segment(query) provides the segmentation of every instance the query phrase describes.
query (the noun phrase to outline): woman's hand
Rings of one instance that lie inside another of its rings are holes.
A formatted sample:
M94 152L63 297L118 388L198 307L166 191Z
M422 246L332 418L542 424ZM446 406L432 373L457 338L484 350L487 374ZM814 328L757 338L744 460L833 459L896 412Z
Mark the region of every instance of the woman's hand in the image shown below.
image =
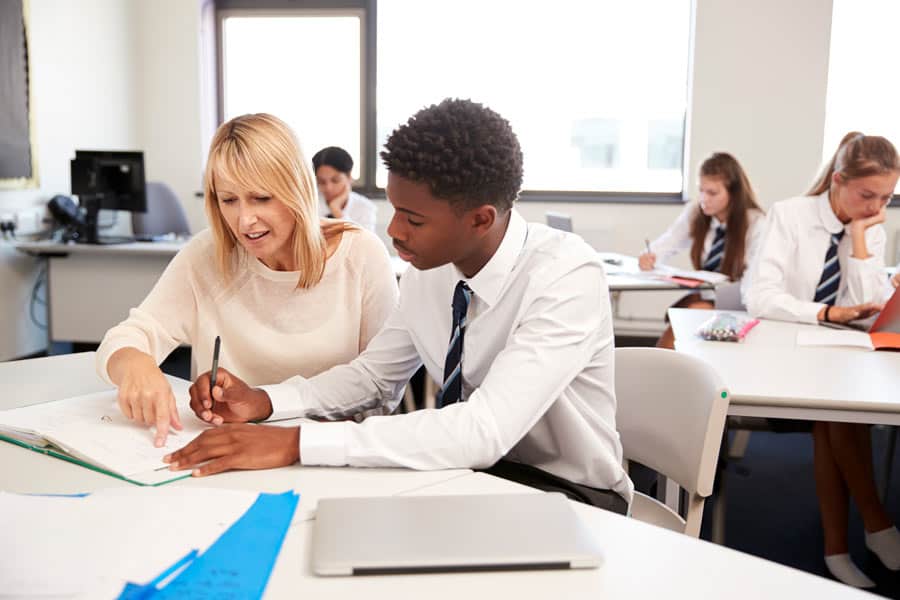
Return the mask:
M182 426L171 387L151 356L135 348L121 348L110 357L107 367L111 379L118 388L118 403L121 411L129 419L143 424L156 426L155 447L161 447L165 444L170 426L181 431Z
M646 271L653 270L655 266L656 260L656 255L650 252L646 252L641 254L638 258L638 263L639 267L642 271Z
M891 279L891 283L896 289L900 284L900 270L897 271Z
M853 321L867 318L881 311L884 305L872 302L853 306L840 306L824 307L818 312L818 321L825 321L825 314L827 308L828 310L828 322L839 323L847 323Z

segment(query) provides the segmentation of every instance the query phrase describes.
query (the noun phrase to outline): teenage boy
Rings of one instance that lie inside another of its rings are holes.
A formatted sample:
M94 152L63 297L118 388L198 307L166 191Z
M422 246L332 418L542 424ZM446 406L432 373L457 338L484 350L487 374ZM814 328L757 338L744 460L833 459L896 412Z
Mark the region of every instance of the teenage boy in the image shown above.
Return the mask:
M232 469L268 468L292 464L430 469L474 468L624 514L634 489L622 466L622 448L615 424L614 345L608 290L600 258L580 237L526 222L513 207L522 183L522 152L509 123L494 111L472 101L448 99L419 112L392 133L381 156L389 172L386 194L395 211L387 230L400 257L415 266L402 277L400 305L359 358L309 379L295 377L282 383L253 389L221 368L210 400L208 374L201 376L191 389L192 408L203 419L222 426L209 430L167 458L173 469L193 469L196 476ZM442 382L437 409L368 418L361 422L342 420L365 409L396 408L408 379L423 363L431 377ZM245 424L300 416L329 419L292 428Z

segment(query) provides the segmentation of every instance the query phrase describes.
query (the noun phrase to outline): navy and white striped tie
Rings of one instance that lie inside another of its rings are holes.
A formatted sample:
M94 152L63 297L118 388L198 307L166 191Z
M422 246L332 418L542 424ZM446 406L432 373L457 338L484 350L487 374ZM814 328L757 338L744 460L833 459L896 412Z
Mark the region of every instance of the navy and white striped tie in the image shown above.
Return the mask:
M436 404L438 408L458 402L462 399L462 362L464 337L466 326L466 316L472 292L464 281L459 281L455 288L452 303L452 326L451 337L446 356L444 371L444 380L438 395Z
M724 254L726 229L723 224L716 227L714 239L706 258L701 268L706 271L718 272L721 266Z
M833 306L835 302L839 288L841 276L840 271L840 266L837 253L839 243L844 235L843 230L838 233L832 234L830 239L830 243L825 258L824 265L821 277L817 286L813 302L821 303Z

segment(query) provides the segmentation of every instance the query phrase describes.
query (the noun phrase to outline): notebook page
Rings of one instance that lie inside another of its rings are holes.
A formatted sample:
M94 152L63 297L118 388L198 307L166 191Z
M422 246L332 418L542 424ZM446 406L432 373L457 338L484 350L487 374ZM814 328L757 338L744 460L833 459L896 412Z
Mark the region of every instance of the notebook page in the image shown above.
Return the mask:
M72 456L126 477L164 469L163 456L186 445L209 426L195 416L189 406L188 383L181 380L170 379L183 426L183 431L171 429L164 448L154 448L154 429L128 420L121 412L117 403L117 392L112 390L79 396L0 412L0 425L37 431Z

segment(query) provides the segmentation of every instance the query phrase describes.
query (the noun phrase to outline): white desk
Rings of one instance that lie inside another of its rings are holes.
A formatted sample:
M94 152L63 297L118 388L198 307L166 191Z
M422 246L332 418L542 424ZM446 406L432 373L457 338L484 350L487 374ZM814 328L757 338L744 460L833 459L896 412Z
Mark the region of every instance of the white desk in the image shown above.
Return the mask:
M578 503L571 503L581 520L602 543L606 560L602 568L589 570L443 574L358 577L317 577L312 573L310 563L314 521L294 525L287 538L267 589L267 597L364 598L375 600L419 597L453 600L464 598L578 598L605 599L710 598L750 599L792 597L801 598L869 598L873 596L816 576ZM474 473L401 494L406 495L438 495L504 493L541 493L536 490L481 473Z
M607 282L611 292L636 291L668 291L679 290L687 292L698 290L711 290L714 286L704 283L697 287L689 287L680 285L674 282L661 279L657 279L647 275L639 269L637 257L611 252L598 252L603 262L607 277Z
M107 330L126 318L130 309L139 305L150 291L172 258L188 242L139 242L109 245L67 244L43 241L16 243L16 250L47 258L48 341L99 343ZM409 265L396 257L392 257L392 266L398 278Z
M99 343L106 331L124 319L130 309L140 304L152 288L172 258L186 242L140 242L110 245L68 244L53 242L28 242L16 244L16 248L23 252L47 258L48 342L58 341Z
M574 502L576 513L604 545L606 564L597 570L441 574L423 575L321 578L313 575L309 566L315 502L319 497L420 494L541 493L533 489L470 470L416 472L397 469L331 469L294 466L275 470L225 473L207 478L183 480L169 484L279 492L293 487L301 493L299 512L287 534L266 591L266 598L368 598L373 600L418 597L445 599L504 597L529 598L604 598L609 599L704 598L728 596L733 599L794 596L800 598L869 598L873 597L834 582ZM104 389L92 370L93 352L0 364L0 409ZM131 484L0 441L0 491L67 493Z
M900 353L837 347L804 347L796 345L797 332L818 326L764 320L751 331L742 343L715 342L703 340L696 335L697 328L716 311L680 309L670 309L668 314L674 331L676 351L691 355L707 362L720 374L730 392L729 415L900 425Z

